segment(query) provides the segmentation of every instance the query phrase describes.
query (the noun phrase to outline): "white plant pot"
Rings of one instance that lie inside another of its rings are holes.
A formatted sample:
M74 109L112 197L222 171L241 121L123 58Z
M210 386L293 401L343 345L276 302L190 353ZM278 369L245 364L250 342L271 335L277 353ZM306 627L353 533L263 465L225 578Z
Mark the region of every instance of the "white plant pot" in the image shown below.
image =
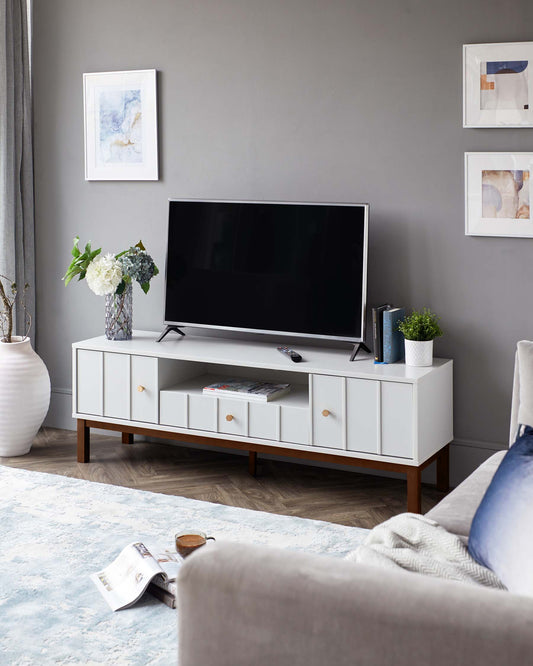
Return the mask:
M0 456L7 457L23 455L29 452L33 441L48 411L50 399L50 378L45 364L32 348L29 338L14 336L11 343L0 341Z
M433 359L433 340L429 341L417 341L405 339L405 363L407 366L424 367L431 366Z

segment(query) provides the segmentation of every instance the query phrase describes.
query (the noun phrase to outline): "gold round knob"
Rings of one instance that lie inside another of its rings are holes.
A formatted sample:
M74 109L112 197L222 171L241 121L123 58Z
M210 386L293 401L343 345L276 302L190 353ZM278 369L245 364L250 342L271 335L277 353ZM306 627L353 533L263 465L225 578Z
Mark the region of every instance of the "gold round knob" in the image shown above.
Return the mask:
M325 408L322 412L322 414L324 417L328 417L330 415L330 411L326 409Z
M234 418L234 416L230 414L227 414L225 418L226 418L226 421L231 422Z
M139 392L143 392L145 391L145 387L141 385L140 384L137 388L138 393Z

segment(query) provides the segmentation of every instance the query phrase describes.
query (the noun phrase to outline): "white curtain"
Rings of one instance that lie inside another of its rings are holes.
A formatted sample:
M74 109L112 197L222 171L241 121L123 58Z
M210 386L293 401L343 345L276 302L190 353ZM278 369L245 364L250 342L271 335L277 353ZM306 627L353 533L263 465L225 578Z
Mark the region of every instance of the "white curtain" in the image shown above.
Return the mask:
M29 0L0 0L0 273L14 280L20 290L27 282L30 286L26 296L26 308L34 321L35 297L34 225L31 92L30 53ZM24 314L19 307L16 318L16 328L19 335L24 329Z

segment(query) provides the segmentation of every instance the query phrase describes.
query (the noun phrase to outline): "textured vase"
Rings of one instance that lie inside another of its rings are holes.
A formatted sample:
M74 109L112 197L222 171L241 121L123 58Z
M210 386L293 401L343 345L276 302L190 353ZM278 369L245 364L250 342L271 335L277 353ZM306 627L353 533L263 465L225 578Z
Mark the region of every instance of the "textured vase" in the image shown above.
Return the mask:
M29 338L14 336L11 343L0 341L0 456L6 457L23 455L29 452L33 441L48 411L50 400L50 378L45 364L32 348Z
M109 294L105 296L105 335L108 340L128 340L132 338L132 322L133 310L132 285L128 284L123 293L119 295L115 294Z
M424 367L431 366L433 361L433 340L429 341L417 341L405 339L405 363L407 366Z

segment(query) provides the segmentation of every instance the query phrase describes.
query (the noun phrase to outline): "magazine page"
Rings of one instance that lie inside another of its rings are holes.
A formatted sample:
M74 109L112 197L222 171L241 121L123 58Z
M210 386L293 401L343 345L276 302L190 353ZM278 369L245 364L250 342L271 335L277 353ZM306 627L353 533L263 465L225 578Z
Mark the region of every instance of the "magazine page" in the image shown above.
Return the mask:
M142 596L151 580L156 576L167 577L163 565L172 572L174 564L164 556L161 565L142 542L134 542L125 547L116 559L106 568L92 575L91 578L110 607L114 611L126 608L132 605Z

